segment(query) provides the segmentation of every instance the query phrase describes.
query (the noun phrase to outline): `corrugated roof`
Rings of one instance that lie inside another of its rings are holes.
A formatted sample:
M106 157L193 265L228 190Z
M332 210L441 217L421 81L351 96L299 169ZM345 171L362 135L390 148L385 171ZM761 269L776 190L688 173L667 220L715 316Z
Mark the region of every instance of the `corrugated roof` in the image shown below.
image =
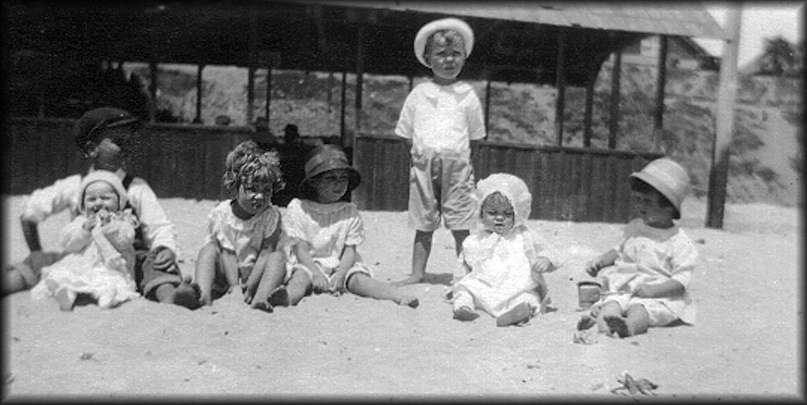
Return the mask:
M568 3L564 2L544 3L512 2L444 2L406 1L337 1L301 0L300 3L316 3L343 6L411 11L516 21L561 26L649 33L704 38L722 39L727 38L727 34L700 3L687 2L677 5L666 3L586 3L580 2Z

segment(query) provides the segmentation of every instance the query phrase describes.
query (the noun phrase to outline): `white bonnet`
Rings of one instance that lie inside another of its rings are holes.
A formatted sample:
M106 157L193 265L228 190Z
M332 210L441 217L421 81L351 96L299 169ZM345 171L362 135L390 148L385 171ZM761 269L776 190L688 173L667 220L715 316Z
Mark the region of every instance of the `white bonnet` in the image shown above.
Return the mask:
M483 179L478 182L474 194L474 199L476 203L477 218L479 218L482 204L487 197L495 192L499 192L509 200L514 210L514 228L524 224L529 217L531 210L532 196L525 182L518 177L511 174L503 173L494 173Z
M112 185L118 196L119 204L119 208L123 209L128 200L127 193L119 176L113 172L105 170L93 170L85 176L82 180L80 188L79 205L79 209L83 212L85 208L83 205L85 191L88 185L97 181L103 181Z
M429 37L435 32L443 30L452 30L457 32L463 39L466 57L470 56L474 42L474 36L473 31L467 23L457 18L445 18L430 22L423 26L417 33L414 42L414 49L415 55L420 63L429 68L429 65L424 58L425 47Z

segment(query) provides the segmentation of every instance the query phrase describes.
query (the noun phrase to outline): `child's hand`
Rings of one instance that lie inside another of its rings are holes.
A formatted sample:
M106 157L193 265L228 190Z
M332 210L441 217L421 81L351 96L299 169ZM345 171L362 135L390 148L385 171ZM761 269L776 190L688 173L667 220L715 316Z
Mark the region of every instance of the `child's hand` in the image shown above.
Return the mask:
M549 272L553 270L553 266L551 261L549 258L542 256L538 256L535 263L532 267L532 273L542 273Z
M175 265L175 260L176 258L174 253L171 249L167 248L161 248L156 254L152 265L155 270L168 271L171 267Z
M88 212L87 219L82 226L82 228L88 232L92 230L98 222L97 217L93 214L89 214Z
M328 291L330 287L327 278L318 271L313 271L312 282L314 292L320 293Z
M342 271L340 270L335 273L332 278L330 285L330 290L337 295L342 295L345 291L345 278L348 271Z
M600 269L601 268L597 260L592 260L587 263L585 267L586 272L590 275L590 276L595 277Z

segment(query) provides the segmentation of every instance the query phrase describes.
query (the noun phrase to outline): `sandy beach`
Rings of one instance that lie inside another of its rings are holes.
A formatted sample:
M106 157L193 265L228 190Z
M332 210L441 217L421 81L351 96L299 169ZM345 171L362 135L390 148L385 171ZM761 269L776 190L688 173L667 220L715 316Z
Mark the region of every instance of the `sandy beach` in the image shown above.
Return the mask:
M723 230L704 228L705 201L686 200L681 225L698 244L701 262L689 287L697 303L697 325L652 329L645 335L620 340L599 335L592 345L572 342L579 311L576 283L587 278L581 267L587 259L617 243L623 225L529 220L531 231L542 234L565 254L559 270L547 276L554 309L519 327L497 328L494 319L485 315L467 324L451 319L451 306L442 299L443 284L417 284L405 289L420 298L421 306L415 309L351 295L306 297L297 307L279 308L271 314L249 309L244 303L223 299L196 311L139 299L107 311L93 305L79 306L72 312L61 312L54 301L33 301L27 291L4 298L5 400L92 398L170 399L175 397L289 399L410 399L553 398L616 399L611 392L623 372L658 383L657 396L669 399L745 399L751 397L803 400L802 335L803 331L801 209L758 204L728 206ZM412 237L404 212L363 212L367 241L358 248L378 279L388 281L401 279L409 272ZM204 237L206 215L216 202L162 198L161 203L178 228L182 271L192 274L196 253ZM4 259L20 261L27 252L18 221L22 200L21 196L4 196ZM443 228L436 233L428 271L448 280L455 259L451 234ZM39 228L45 248L56 249L58 230L69 220L66 213L53 217Z

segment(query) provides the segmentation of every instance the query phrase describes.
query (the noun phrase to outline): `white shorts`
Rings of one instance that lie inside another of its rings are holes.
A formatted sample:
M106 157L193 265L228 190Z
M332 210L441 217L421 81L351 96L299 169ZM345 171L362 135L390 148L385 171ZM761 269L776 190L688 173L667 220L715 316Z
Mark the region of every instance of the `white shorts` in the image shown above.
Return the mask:
M348 291L348 281L352 276L358 273L366 274L367 276L372 278L372 273L370 269L361 262L357 262L348 270L344 280L343 288ZM287 281L298 269L307 275L312 282L313 280L313 274L311 269L299 263L296 263L290 267L286 276ZM326 267L315 259L316 270L320 272L328 281L329 283L331 282L336 269L334 268Z

